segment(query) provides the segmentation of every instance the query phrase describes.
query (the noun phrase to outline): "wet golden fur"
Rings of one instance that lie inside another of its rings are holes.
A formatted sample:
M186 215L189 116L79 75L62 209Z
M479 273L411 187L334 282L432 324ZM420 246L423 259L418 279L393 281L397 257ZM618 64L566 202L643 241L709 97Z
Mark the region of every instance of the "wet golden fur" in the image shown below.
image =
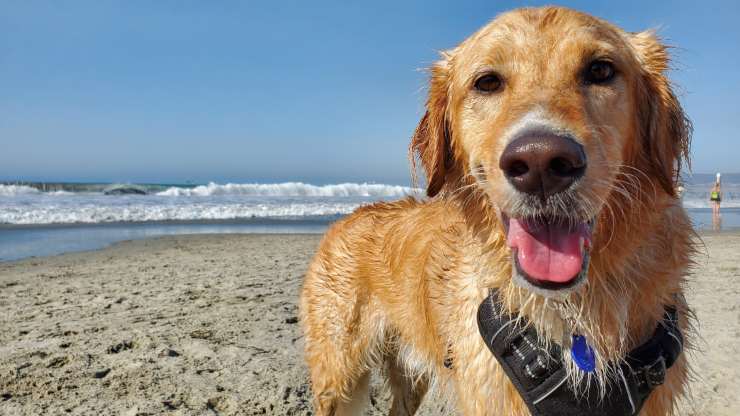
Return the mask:
M683 290L693 248L691 225L674 192L680 167L688 154L690 127L666 77L669 61L666 49L651 32L631 34L598 19L565 8L520 9L500 16L452 50L443 53L443 59L432 67L427 111L412 138L411 157L420 161L427 177L428 200L408 199L362 207L330 228L306 275L300 306L316 413L320 415L351 414L361 407L370 368L385 367L394 399L391 415L413 414L427 389L432 387L466 415L528 415L528 410L479 335L475 312L490 288L498 288L509 311L528 318L546 341L568 345L571 333L584 333L597 352L598 377L603 377L618 360L652 333L667 304L676 304L681 311L680 323L691 341ZM525 215L530 207L508 187L498 165L506 133L529 114L542 115L580 138L590 165L571 198L540 209L565 209L578 218L596 217L588 279L583 288L561 300L546 298L513 285L510 254L500 217L502 211ZM653 391L641 415L671 415L677 399L685 393L688 370L685 353L668 373L666 383ZM583 85L578 77L589 60L607 57L619 71L610 85ZM494 95L477 94L470 86L477 74L492 68L504 79L503 91ZM455 362L451 370L442 365L447 357Z

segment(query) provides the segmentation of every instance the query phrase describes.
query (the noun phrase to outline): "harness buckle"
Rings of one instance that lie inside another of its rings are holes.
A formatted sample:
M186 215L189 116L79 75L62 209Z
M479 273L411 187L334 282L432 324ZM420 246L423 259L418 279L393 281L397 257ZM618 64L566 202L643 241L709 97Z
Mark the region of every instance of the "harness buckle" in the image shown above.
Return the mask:
M667 369L665 359L661 354L652 364L641 367L638 372L641 377L641 383L645 383L646 387L652 388L661 385L665 382L666 370Z

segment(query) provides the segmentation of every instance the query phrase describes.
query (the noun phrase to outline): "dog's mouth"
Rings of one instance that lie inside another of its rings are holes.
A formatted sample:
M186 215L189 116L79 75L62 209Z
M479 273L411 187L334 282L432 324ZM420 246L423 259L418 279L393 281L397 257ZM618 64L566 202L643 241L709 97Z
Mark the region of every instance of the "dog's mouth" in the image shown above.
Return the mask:
M561 217L513 218L503 215L507 236L507 244L512 250L513 273L515 282L530 289L535 288L542 294L549 295L553 292L576 287L584 281L587 274L593 225L593 221L583 222Z

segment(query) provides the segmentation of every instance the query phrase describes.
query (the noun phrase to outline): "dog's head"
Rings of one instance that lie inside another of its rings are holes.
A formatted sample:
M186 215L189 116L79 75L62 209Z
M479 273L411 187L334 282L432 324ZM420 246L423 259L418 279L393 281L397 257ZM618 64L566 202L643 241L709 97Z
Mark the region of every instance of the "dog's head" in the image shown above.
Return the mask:
M609 208L609 201L620 196L632 201L638 193L652 192L652 198L675 198L675 188L681 163L687 157L690 127L665 75L669 65L666 49L651 32L631 34L594 17L566 9L549 7L537 9L522 9L503 14L455 48L442 54L444 58L432 67L427 110L416 131L411 144L412 161L418 156L427 177L427 194L453 196L461 190L473 188L482 194L496 213L512 253L516 282L525 287L545 295L563 294L578 286L585 278L596 221L601 221Z

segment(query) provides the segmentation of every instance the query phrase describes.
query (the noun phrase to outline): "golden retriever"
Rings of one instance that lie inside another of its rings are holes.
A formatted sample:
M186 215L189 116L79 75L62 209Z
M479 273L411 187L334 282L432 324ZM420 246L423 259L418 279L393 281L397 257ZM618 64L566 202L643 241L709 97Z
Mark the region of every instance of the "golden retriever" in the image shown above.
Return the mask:
M626 352L648 339L663 317L664 305L675 305L679 311L679 323L690 343L688 308L682 294L693 248L691 224L675 193L680 167L687 162L691 128L666 76L669 65L667 50L652 32L629 33L595 17L564 8L524 8L502 14L433 64L426 110L409 147L413 166L419 160L426 175L428 200L408 199L362 207L329 228L306 275L299 306L317 415L354 414L362 409L371 368L384 367L393 397L391 415L413 415L428 389L435 389L464 415L528 415L527 407L480 336L475 313L491 288L496 288L508 312L529 320L544 340L569 347L572 334L583 334L595 351L598 378L609 363L624 359ZM686 388L688 367L683 353L644 405L641 415L670 415Z

